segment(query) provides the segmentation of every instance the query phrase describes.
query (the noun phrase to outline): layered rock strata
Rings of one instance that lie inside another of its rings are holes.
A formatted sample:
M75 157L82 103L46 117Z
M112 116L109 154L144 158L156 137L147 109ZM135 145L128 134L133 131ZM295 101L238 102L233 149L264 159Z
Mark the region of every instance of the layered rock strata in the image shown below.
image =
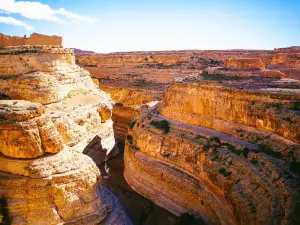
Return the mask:
M265 69L265 65L261 59L259 58L231 58L227 60L226 60L224 64L225 69L226 68L235 69L252 70L261 70Z
M73 51L68 49L41 47L35 48L29 46L17 48L1 50L3 57L1 55L0 92L7 100L0 100L0 145L1 149L0 160L0 196L7 200L9 216L13 224L83 224L132 224L113 195L101 187L101 177L97 167L91 158L81 153L97 135L101 140L101 148L109 152L115 145L111 116L112 112L112 102L110 96L95 86L88 72L78 67L75 63L75 57Z
M299 117L298 112L299 94L297 89L265 89L261 87L251 88L213 82L188 82L190 83L175 84L165 93L162 101L158 107L152 108L144 108L135 119L127 137L125 152L125 177L130 186L139 193L175 214L190 213L201 217L209 224L296 224L299 220L299 126Z

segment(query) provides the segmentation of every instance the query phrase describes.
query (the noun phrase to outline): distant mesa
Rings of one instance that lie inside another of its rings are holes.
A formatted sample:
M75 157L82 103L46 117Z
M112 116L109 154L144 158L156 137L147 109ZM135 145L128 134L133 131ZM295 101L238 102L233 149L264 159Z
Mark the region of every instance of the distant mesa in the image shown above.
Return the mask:
M41 46L43 45L48 46L52 46L61 47L62 45L62 37L58 36L51 36L35 33L32 34L27 38L25 34L24 37L13 36L5 35L1 33L0 34L0 48L14 47L17 46L27 46L25 45L34 46Z
M83 50L75 48L74 49L74 53L77 54L96 54L96 52L87 50Z

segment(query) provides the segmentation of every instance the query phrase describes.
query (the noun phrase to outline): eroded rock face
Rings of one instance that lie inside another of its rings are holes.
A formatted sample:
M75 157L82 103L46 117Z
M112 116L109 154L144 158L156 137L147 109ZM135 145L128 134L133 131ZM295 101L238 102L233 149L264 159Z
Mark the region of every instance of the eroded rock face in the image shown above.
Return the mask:
M112 101L109 95L96 87L90 77L88 72L75 65L74 55L72 51L56 48L47 49L46 47L30 48L35 51L27 52L21 52L25 49L6 49L2 51L10 52L9 56L1 57L2 69L0 73L0 93L13 100L0 100L0 169L0 195L7 200L9 215L12 220L12 224L83 224L132 224L113 195L109 191L102 189L100 172L92 159L82 153L85 148L96 136L100 138L100 147L109 153L115 144L113 131L112 112Z
M280 53L275 55L272 58L271 64L283 64L288 67L300 68L300 53Z
M45 154L46 153L56 153L63 149L63 142L57 128L53 123L50 117L44 114L46 109L41 104L24 101L16 101L0 100L0 111L1 115L0 124L0 148L3 155L16 158L34 158Z
M130 107L119 105L115 105L113 111L113 116L112 118L114 122L114 129L117 139L123 142L125 141L126 137L130 122L132 122L134 118L137 114L139 110L134 109Z
M261 59L259 58L231 58L227 60L226 59L224 66L224 67L232 69L236 69L251 70L256 69L260 70L265 69L265 65Z
M298 142L300 137L299 124L300 122L298 114L293 110L300 98L298 89L263 88L263 87L254 88L248 87L238 87L223 85L216 83L204 83L178 84L171 87L164 95L160 111L166 117L185 122L197 125L202 125L208 127L212 127L214 122L209 119L218 119L235 122L263 129L264 130L273 132L290 140Z
M189 213L201 216L208 224L296 224L299 219L299 176L290 170L290 164L287 158L278 158L262 151L253 143L216 131L197 126L193 126L163 117L153 110L143 109L137 118L135 125L129 132L126 143L125 152L125 177L130 186L139 193L175 214ZM160 121L164 119L168 121L170 127L169 131L153 121Z

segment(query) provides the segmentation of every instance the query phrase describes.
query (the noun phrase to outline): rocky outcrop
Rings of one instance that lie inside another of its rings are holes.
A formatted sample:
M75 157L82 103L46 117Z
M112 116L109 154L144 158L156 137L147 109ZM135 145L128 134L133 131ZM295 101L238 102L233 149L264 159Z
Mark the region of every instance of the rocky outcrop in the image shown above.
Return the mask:
M227 60L226 59L224 66L226 68L234 69L251 70L260 70L265 69L265 65L261 59L259 58L231 58Z
M113 195L101 186L101 178L98 168L91 158L83 154L84 149L89 152L97 150L100 144L103 150L110 152L115 144L113 131L112 112L112 100L108 94L98 89L94 84L88 72L75 65L74 53L70 50L44 47L33 48L29 46L25 48L6 49L1 52L9 53L1 56L0 93L9 100L0 100L0 146L1 150L0 159L0 197L7 199L8 211L12 224L83 224L132 224ZM100 141L97 145L89 144L95 137L99 137Z
M113 109L113 114L112 118L114 122L114 130L116 138L119 141L124 142L126 138L130 122L132 122L139 110L129 107L118 104L116 104Z
M167 65L170 64L174 64L182 62L184 62L190 59L191 58L187 55L177 54L168 55L158 54L133 54L119 54L115 53L117 54L100 54L86 55L82 55L78 57L78 62L82 65L113 65L111 64L122 66L129 66L150 63L163 63Z
M286 67L299 68L300 66L300 53L281 53L273 56L272 59L271 64L276 64L274 65L281 64L282 64Z
M130 88L126 88L109 86L99 85L100 89L110 94L112 98L115 102L120 103L123 105L131 107L139 106L147 103L155 101L155 99L147 90L143 90Z
M56 153L63 149L63 141L58 131L57 126L54 125L50 117L45 114L45 108L41 104L24 101L17 101L5 100L0 102L1 123L0 128L0 143L1 153L6 156L17 158L34 158L45 154L46 153Z
M271 70L267 69L263 70L233 70L225 68L219 67L209 67L204 70L204 72L210 75L222 75L232 77L261 77L270 78L281 79L285 77L287 75L277 70Z

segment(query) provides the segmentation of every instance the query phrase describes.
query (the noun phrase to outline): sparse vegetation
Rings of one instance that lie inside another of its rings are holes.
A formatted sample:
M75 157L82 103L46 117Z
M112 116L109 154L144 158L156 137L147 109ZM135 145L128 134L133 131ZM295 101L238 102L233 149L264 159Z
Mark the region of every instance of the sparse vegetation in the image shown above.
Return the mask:
M300 101L297 101L296 103L295 101L291 109L294 110L299 110L300 108Z
M8 215L8 208L6 199L2 197L1 199L0 197L0 224L3 225L10 225L11 223L10 219Z
M170 125L168 121L166 120L159 121L153 120L150 123L150 125L154 126L159 129L163 131L164 131L165 135L167 133L169 133L170 129Z
M246 146L244 149L243 147L242 154L246 159L248 156L249 150Z
M266 154L276 158L282 158L282 154L280 152L276 152L274 151L268 146L264 144L260 144L259 147L260 150Z
M251 212L254 213L256 212L256 208L254 204L252 203L251 202L248 206Z
M195 137L195 139L199 139L204 137L203 136L199 134L198 133Z
M119 106L120 107L125 106L123 104L118 102L118 103L115 104L115 106Z
M253 158L253 160L252 158L250 162L254 165L256 166L260 164L259 163L257 159Z
M241 155L241 151L237 150L234 146L228 143L222 143L221 146L228 147L226 148L235 154L239 156Z
M161 153L161 154L164 158L168 158L172 155L169 153Z
M127 137L126 137L128 142L132 145L133 143L133 137L131 135L127 135Z
M176 225L205 225L205 223L203 219L201 218L197 218L193 215L186 213L182 214L181 214L177 221L173 224Z
M227 171L226 168L222 168L218 170L219 174L221 174L225 177L227 177L231 175L231 172Z
M210 136L209 142L212 142L221 143L219 138L214 136L212 136L211 138Z
M290 171L294 173L295 173L300 176L300 162L294 162L296 161L290 163Z
M134 120L130 122L129 123L128 125L130 129L133 129L134 125L135 127L136 121L137 120Z
M132 148L132 150L136 151L140 151L140 148L135 145L133 145Z

